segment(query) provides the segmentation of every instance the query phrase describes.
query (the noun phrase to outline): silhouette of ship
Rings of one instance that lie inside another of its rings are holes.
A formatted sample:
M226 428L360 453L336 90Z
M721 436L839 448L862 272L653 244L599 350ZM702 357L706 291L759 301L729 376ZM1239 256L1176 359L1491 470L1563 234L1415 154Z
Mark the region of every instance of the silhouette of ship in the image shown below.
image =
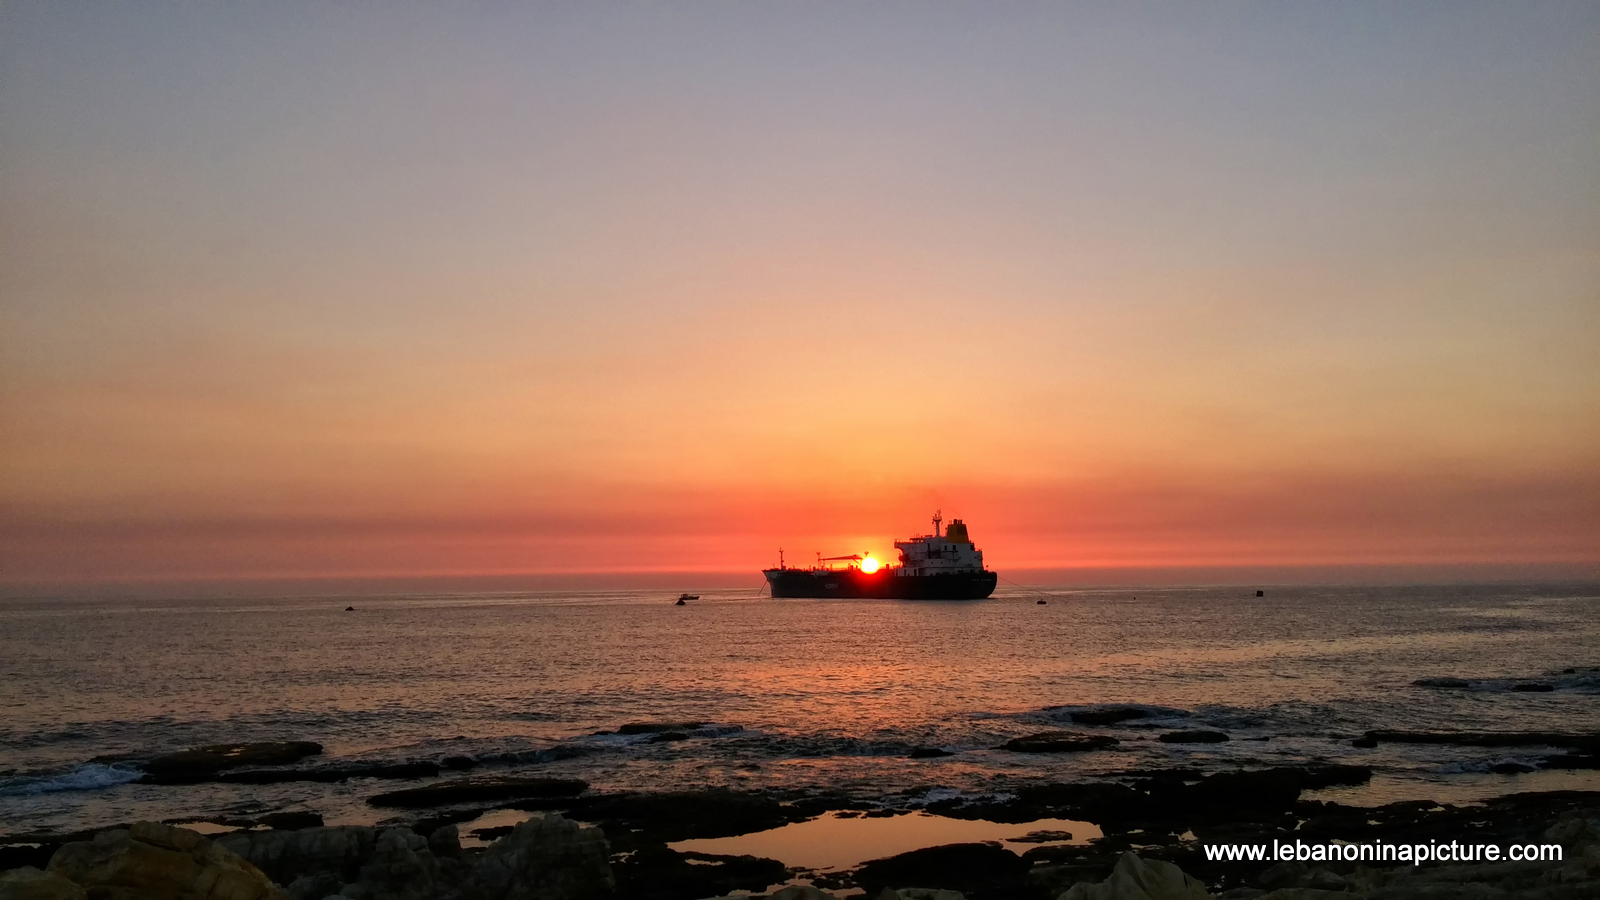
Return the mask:
M780 548L780 566L763 570L774 598L870 598L924 600L964 600L990 597L997 584L998 574L984 568L982 552L975 547L962 520L956 518L941 532L942 517L935 513L932 533L893 543L899 554L899 565L881 566L870 555L856 554L818 559L815 567L792 568L785 566Z

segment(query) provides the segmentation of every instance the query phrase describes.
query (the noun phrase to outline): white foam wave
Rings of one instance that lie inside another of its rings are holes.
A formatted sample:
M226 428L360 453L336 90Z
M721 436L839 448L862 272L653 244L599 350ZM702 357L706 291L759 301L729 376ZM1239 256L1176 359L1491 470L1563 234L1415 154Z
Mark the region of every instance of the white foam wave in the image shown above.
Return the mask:
M24 775L0 779L0 796L31 796L39 794L72 791L87 791L104 789L137 780L142 774L139 770L96 763L88 763L64 774L48 775Z

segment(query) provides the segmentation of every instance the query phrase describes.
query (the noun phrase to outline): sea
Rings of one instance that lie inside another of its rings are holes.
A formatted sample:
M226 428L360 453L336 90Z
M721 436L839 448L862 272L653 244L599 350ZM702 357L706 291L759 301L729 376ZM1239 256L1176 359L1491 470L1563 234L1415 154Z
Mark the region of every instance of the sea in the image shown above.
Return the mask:
M0 836L72 832L142 819L196 821L291 811L317 812L330 824L380 824L394 813L365 803L368 796L417 783L358 778L339 783L141 785L139 760L164 752L217 743L300 740L323 744L323 762L400 762L471 757L478 773L581 777L596 791L655 791L702 788L833 792L904 809L946 798L1002 794L1038 780L1092 780L1140 769L1190 767L1203 772L1313 763L1370 765L1370 784L1327 789L1317 796L1365 806L1419 798L1460 804L1527 790L1600 789L1600 771L1539 769L1553 748L1393 744L1364 749L1351 743L1369 729L1600 732L1600 584L1484 584L1472 585L1055 589L1006 585L990 600L959 602L771 599L748 590L708 590L680 607L668 591L299 596L270 599L0 600ZM1087 753L1025 754L997 748L1011 738L1061 728L1115 735L1116 748ZM1072 724L1071 713L1110 705L1138 707L1143 717L1095 728ZM684 741L618 733L624 723L696 723ZM1219 744L1164 743L1158 736L1176 730L1217 730L1231 738Z

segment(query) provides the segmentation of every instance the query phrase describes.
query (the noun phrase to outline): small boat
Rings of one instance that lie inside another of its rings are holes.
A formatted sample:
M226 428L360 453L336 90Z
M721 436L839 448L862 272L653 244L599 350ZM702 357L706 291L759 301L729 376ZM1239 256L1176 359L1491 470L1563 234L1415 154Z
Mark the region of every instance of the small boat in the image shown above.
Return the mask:
M685 605L688 600L698 600L700 595L694 595L686 593L682 593L677 600L677 605Z

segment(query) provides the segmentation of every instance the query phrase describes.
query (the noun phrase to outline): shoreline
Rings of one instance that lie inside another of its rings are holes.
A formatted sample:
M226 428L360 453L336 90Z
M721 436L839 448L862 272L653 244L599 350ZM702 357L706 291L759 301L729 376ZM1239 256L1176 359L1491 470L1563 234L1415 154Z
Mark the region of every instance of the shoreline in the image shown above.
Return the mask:
M976 803L958 797L914 808L892 794L875 803L838 795L722 790L591 795L583 785L552 779L501 780L499 788L525 794L521 799L463 802L464 778L443 795L418 788L399 801L445 800L414 807L385 826L321 826L319 816L281 813L204 828L218 844L258 863L284 887L305 873L280 863L285 849L338 837L373 847L385 832L432 847L443 857L472 863L518 830L510 820L525 815L531 821L556 815L603 832L616 895L652 900L688 900L801 885L837 892L913 887L960 891L970 897L1055 898L1079 883L1109 879L1126 853L1175 865L1220 897L1251 898L1285 887L1353 890L1360 878L1382 880L1410 867L1335 863L1315 865L1206 860L1204 844L1266 841L1427 843L1452 841L1507 844L1540 841L1565 820L1575 835L1600 834L1600 791L1517 793L1470 807L1401 801L1378 807L1354 807L1302 797L1308 787L1330 781L1358 780L1361 772L1284 767L1253 772L1219 773L1191 780L1182 772L1148 773L1134 785L1038 783L1014 795ZM1010 824L1021 841L1040 820L1093 823L1102 834L1077 841L1064 832L1043 833L1032 847L981 841L946 842L822 871L794 866L781 859L674 847L695 840L742 837L802 823L838 824L871 819L899 822L932 815L948 821ZM12 835L0 840L0 873L26 865L46 870L64 846L113 831L101 828L70 835ZM498 811L515 812L501 825L463 834L463 826ZM1524 877L1535 870L1525 865L1477 877ZM1598 857L1587 875L1600 878ZM369 889L368 900L392 896ZM914 875L920 882L893 884ZM1584 864L1581 855L1562 864Z

